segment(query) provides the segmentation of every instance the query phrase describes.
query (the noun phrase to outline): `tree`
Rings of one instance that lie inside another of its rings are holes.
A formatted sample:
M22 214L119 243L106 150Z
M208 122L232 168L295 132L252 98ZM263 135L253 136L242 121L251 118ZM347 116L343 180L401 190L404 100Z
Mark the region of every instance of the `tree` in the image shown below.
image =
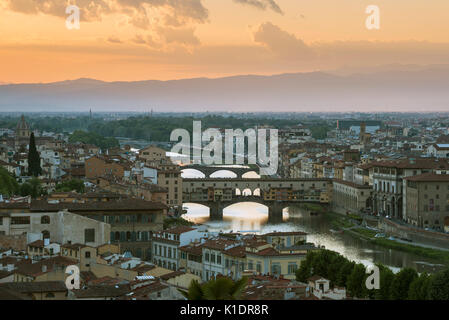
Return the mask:
M430 284L429 293L429 298L432 300L449 300L449 268L447 269L439 272L433 276Z
M20 185L19 192L21 196L30 196L33 198L35 198L44 194L46 192L42 189L40 180L36 178L33 178L28 181Z
M85 191L85 186L83 181L78 179L71 179L73 180L66 181L56 185L55 190L61 192L68 192L75 191L78 193L84 193Z
M29 146L28 161L28 175L36 177L40 175L42 171L40 164L40 156L36 148L35 141L34 133L31 133L30 138Z
M389 300L390 298L390 288L395 276L391 269L380 264L376 264L379 268L380 278L379 285L379 289L374 291L376 291L374 295L375 299L380 300Z
M203 284L199 284L199 282L195 280L192 280L187 292L183 290L177 289L189 300L237 300L240 298L243 291L246 287L247 283L247 278L244 277L239 280L235 281L227 277L221 277L216 279L213 279Z
M19 189L18 183L17 182L14 177L10 175L8 171L2 167L0 167L0 194L3 195L11 196L17 193Z
M394 300L406 300L408 297L409 289L411 284L418 276L417 272L411 268L403 268L400 272L396 274L392 283L391 284L390 294L390 298Z
M432 277L427 274L428 273L423 273L411 283L409 290L408 297L409 300L428 300L429 298L429 290L432 278Z
M365 282L367 277L366 270L365 266L362 264L356 264L353 269L353 270L347 279L347 287L348 291L351 296L361 298L365 298L367 295L367 290Z

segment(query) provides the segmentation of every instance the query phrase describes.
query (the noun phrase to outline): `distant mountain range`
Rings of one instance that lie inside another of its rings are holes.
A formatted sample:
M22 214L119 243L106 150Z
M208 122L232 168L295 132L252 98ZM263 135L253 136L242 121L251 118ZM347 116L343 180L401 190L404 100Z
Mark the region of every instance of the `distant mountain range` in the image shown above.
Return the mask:
M350 75L340 71L282 74L269 76L245 75L212 79L200 78L165 81L105 82L87 78L42 84L8 84L0 86L0 111L88 111L91 107L93 111L147 111L152 108L157 112L220 111L241 112L264 111L296 111L300 112L323 111L360 111L365 112L388 111L416 111L420 112L435 111L449 111L449 70L448 66L412 67L402 66L365 71L355 70Z

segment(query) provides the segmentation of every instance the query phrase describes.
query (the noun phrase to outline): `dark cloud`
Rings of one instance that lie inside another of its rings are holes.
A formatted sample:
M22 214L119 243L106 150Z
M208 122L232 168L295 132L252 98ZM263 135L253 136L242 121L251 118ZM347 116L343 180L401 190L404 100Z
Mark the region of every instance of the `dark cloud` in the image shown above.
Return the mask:
M277 3L273 0L233 0L234 2L243 4L255 7L262 10L269 8L278 13L282 15L284 14L283 12Z
M258 43L262 44L270 49L274 53L281 57L288 58L309 58L313 56L313 50L300 39L299 40L296 36L285 31L270 22L266 22L261 24L254 34L254 40Z

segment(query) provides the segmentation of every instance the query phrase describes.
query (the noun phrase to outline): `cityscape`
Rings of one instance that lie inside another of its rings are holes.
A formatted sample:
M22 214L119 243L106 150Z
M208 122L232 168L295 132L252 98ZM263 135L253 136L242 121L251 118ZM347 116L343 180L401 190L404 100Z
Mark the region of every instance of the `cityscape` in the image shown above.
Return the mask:
M207 0L0 0L0 304L5 304L0 315L7 320L6 310L15 310L19 316L36 311L36 303L62 307L62 314L86 309L64 306L82 301L109 301L97 309L103 318L124 312L126 317L162 313L163 318L202 317L208 318L302 316L304 310L323 317L325 313L362 317L369 312L367 306L391 301L402 317L429 302L434 309L449 299L449 76L448 0L373 1ZM332 303L328 308L315 307Z
M274 175L260 175L260 164L221 165L205 165L190 159L184 163L173 161L173 141L145 141L153 135L168 136L172 122L187 122L193 115L147 113L136 115L96 114L92 111L87 114L52 115L44 114L4 114L1 118L1 172L0 225L1 269L0 290L4 298L48 300L197 300L201 291L209 299L273 300L446 299L449 251L449 115L431 114L418 118L405 114L299 114L284 120L282 114L256 115L257 128L271 129L278 125L278 169ZM193 114L204 125L231 122L244 128L248 114ZM123 126L129 137L105 137L94 131L85 131L93 125L97 128ZM225 281L232 281L236 286L233 292L220 292L223 296L211 297L207 286L226 286ZM144 123L165 122L163 131L153 130L132 132L136 123ZM378 287L369 289L366 283L374 266L378 272ZM74 266L79 273L70 286L67 269ZM238 137L234 137L233 152L237 156ZM248 163L248 148L241 157ZM203 139L200 150L208 147ZM128 128L125 121L130 120L133 127Z

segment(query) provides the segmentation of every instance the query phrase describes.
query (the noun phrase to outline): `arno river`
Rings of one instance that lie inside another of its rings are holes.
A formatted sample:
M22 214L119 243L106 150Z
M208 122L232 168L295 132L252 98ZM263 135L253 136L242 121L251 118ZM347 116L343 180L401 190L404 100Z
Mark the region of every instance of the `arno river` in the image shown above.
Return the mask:
M250 232L265 233L273 231L302 231L308 233L307 241L331 250L336 251L351 260L362 263L367 266L376 263L381 263L396 271L404 267L412 267L420 272L425 271L432 272L442 267L437 265L439 262L404 252L377 246L367 241L356 238L348 234L334 234L330 231L331 227L324 215L310 216L299 208L289 208L284 211L283 222L278 224L268 224L268 208L260 204L254 203L239 203L225 208L223 221L209 221L209 208L200 205L187 203L183 205L188 211L183 217L188 220L207 225L210 231L237 232ZM187 169L183 173L184 178L201 177L196 170ZM212 176L232 178L232 173L224 171L220 171ZM248 173L243 177L252 178L258 177L257 173Z

